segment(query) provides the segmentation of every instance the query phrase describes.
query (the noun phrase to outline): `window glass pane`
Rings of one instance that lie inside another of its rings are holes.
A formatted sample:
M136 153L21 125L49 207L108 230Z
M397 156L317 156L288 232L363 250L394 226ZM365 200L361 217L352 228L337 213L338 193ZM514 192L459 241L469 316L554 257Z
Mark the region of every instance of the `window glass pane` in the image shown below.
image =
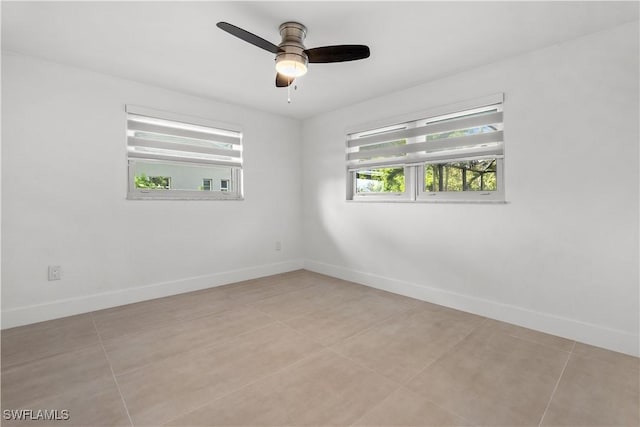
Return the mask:
M482 160L474 160L444 163L440 163L426 164L424 180L425 185L424 190L428 192L435 192L448 191L452 192L467 191L497 191L496 167L497 159L484 159Z
M382 168L356 171L356 193L402 193L405 189L405 179L404 168Z
M233 177L233 167L209 165L185 165L177 163L171 163L147 161L136 161L134 165L134 179L136 188L142 189L173 190L208 191L221 191L221 188L211 188L211 183L218 183L225 180L231 184ZM229 188L232 185L227 184Z

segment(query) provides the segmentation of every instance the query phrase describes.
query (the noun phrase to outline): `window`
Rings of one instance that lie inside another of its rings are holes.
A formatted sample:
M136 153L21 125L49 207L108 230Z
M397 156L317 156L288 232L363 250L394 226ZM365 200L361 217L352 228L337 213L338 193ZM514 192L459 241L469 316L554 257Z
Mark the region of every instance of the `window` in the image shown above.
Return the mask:
M229 187L230 181L227 179L222 179L220 182L220 191L226 192L229 191Z
M127 106L128 199L242 199L242 134L238 127L214 123L205 119L186 117L164 112L160 112L140 107ZM226 187L214 188L213 182L226 182Z
M396 201L504 201L503 169L504 153L503 130L503 95L499 94L482 99L441 108L426 113L416 114L392 124L368 125L347 133L346 143L347 175L349 186L347 198L351 200L370 201L375 200Z

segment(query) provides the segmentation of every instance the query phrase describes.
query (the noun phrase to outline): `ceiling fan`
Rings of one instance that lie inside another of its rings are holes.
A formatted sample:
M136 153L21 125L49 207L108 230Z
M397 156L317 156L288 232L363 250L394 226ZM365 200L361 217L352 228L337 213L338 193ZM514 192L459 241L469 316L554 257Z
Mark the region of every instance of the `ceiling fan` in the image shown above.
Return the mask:
M371 50L365 45L341 45L327 46L308 49L303 44L307 31L305 26L296 22L286 22L280 25L279 29L282 39L280 44L276 45L262 38L243 29L226 22L218 22L217 27L247 42L272 53L276 55L276 87L288 87L296 78L306 74L308 63L327 63L351 61L368 58Z

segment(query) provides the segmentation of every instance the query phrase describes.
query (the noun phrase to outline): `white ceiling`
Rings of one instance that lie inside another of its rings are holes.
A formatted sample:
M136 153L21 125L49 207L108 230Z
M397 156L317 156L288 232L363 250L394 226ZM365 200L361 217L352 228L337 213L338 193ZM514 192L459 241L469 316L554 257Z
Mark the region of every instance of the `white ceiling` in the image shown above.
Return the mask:
M12 2L2 1L2 48L188 93L243 105L297 118L304 118L467 69L638 19L638 2L235 2ZM286 89L273 87L275 74L273 55L219 30L215 25L219 21L231 22L274 43L279 44L278 25L287 20L299 21L308 27L307 48L337 44L368 44L372 53L370 59L347 63L310 65L308 74L298 80L298 90L292 94L292 104L287 104Z

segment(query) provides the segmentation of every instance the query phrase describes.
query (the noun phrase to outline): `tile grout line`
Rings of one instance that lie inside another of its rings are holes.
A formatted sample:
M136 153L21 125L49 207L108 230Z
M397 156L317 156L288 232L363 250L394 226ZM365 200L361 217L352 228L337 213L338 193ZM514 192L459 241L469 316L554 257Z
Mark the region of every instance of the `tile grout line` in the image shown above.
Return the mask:
M336 343L326 346L329 347L334 347L334 346L351 340L365 334L383 323L393 319L393 318L398 317L405 315L409 315L413 312L421 311L425 308L421 308L419 304L412 307L411 305L398 313L392 314L378 321L377 321L361 330L353 333L342 339L340 343ZM489 318L483 317L485 316L473 315L481 318L482 320L478 326L472 329L470 333L465 335L460 341L468 336L472 332ZM426 302L424 301L415 299L410 297L405 297L413 300L421 302ZM456 309L451 309L460 312L470 314ZM459 341L454 344L457 345Z
M320 350L314 351L298 360L278 369L275 371L260 377L252 381L232 389L227 392L220 395L195 408L180 414L166 421L161 425L165 426L168 425L173 421L178 419L183 416L193 413L211 404L243 389L251 386L259 382L279 374L288 369L296 365L307 361L327 350L326 348L320 348Z
M355 364L369 372L373 373L381 377L398 385L398 386L394 391L403 386L402 383L383 374L370 367L367 366L358 361L353 359L347 355L343 354L335 349L331 347L326 347L326 349L335 355L343 358Z
M468 337L475 331L481 327L488 320L484 317L481 322L453 344L443 355L429 363L403 383L395 380L383 374L368 366L364 365L358 361L353 359L334 348L336 344L326 345L318 343L327 350L354 363L367 371L372 372L398 385L398 387L394 388L387 396L378 403L378 405L382 403L386 400L394 393L399 390L423 372L434 363L451 352L451 350ZM367 327L361 331L355 333L343 339L342 342L346 342L352 338L369 331L376 326L396 316L410 312L410 311L419 309L419 307L411 307L401 312L391 315ZM474 424L463 416L440 405L430 400L425 398L425 400L472 425ZM349 425L353 426L366 416L373 408L366 411ZM278 322L303 336L301 332L280 320Z
M414 310L418 310L418 307L410 307L410 306L397 313L392 314L376 322L375 322L361 330L354 333L343 338L339 343L335 343L328 347L331 347L341 343L344 343L357 337L365 334L384 323L389 321L393 319L407 314Z
M333 348L333 345L326 345L317 341L307 338L301 332L287 324L282 321L276 321L283 326L289 329L303 338L311 341L323 348L321 349L324 351L330 352L340 357L342 357L356 364L360 367L370 372L372 372L385 378L393 382L402 386L402 384L384 375L369 367L364 365L358 361L355 360Z
M542 426L542 424L554 397L561 380L563 376L572 354L576 344L575 340L572 347L567 356L565 363L561 372L557 380L548 402L543 413L541 418L538 424L538 427Z
M342 357L356 364L362 368L375 374L380 376L393 383L397 385L392 391L373 407L367 410L359 417L350 424L350 427L354 426L361 420L378 406L383 404L387 400L396 392L406 386L401 382L399 382L379 372L372 368L365 365L358 361L351 358L347 355L343 354L337 350L331 347L325 347L329 350L338 356ZM428 399L425 399L437 406L467 421L467 420L439 405L432 402Z
M325 348L330 348L333 350L334 346L366 333L385 322L386 322L395 317L405 314L414 309L415 308L408 307L397 313L391 314L365 327L361 330L355 332L343 338L337 343L329 344L325 344L316 339L308 338L301 332L287 323L299 318L305 317L312 314L326 309L321 309L298 316L287 319L276 319L277 322L296 332L303 337L312 341Z
M419 376L431 366L451 353L456 347L484 325L490 319L484 318L466 334L453 344L439 357L426 364L423 368L404 382L400 387L405 387L409 390L419 395L432 404L461 419L470 425L478 425L474 422L472 422L465 417L454 411L439 404L407 387L409 383Z
M192 354L198 354L208 350L216 346L221 346L242 338L244 336L259 331L277 323L276 321L263 324L253 329L248 330L229 338L221 339L220 341L203 345L199 347L195 347L163 358L157 361L150 361L145 363L145 364L122 371L117 374L113 373L116 377L130 374L139 371L144 368L154 364L159 364L164 362L168 359L175 358L183 354L189 353Z
M255 304L268 299L276 297L280 295L276 295L276 296L263 299L250 304L251 307L257 310L275 320L281 322L293 321L293 320L310 315L323 310L328 309L322 307L318 308L314 308L301 314L298 314L284 318L280 318L272 314L267 312L253 304ZM353 297L348 297L345 299L343 299L338 303L341 304L354 301L360 297L358 295ZM300 291L312 288L308 287L300 290ZM314 286L313 287L315 289L319 289ZM293 292L299 292L298 290Z
M175 323L184 323L205 318L211 316L216 315L239 308L244 308L255 309L268 316L268 313L263 312L253 305L254 303L272 297L278 297L287 293L305 289L311 286L311 284L300 289L296 289L277 294L250 302L240 301L232 296L227 295L223 295L224 298L237 305L237 307L226 308L219 311L208 312L189 317L174 319L166 324ZM176 297L187 297L192 296L197 293L206 293L211 291L215 292L217 290L222 293L221 287L233 287L243 282L237 282L223 285L215 286L208 288L155 298L148 300L144 300L120 306L116 306L85 313L92 316L93 320L93 314L103 311L120 308L124 306L151 302L155 301L162 306L170 306L176 302L168 300ZM117 338L130 337L146 331L140 331L124 335ZM153 326L149 330L161 328L163 326ZM252 280L260 280L261 278L251 279ZM165 299L168 301L157 301Z
M231 306L231 307L222 309L219 311L213 311L182 318L172 319L165 324L161 322L159 324L155 323L149 328L130 333L124 334L113 339L128 338L154 330L155 330L174 324L182 324L193 321L201 320L207 317L219 315L240 308L253 308L249 304L240 302L233 302L239 305L235 307ZM168 302L159 304L170 306L174 303ZM97 311L88 313L91 314L96 313ZM184 294L173 295L175 296L179 296ZM172 298L171 297L163 297L165 298ZM146 302L145 300L140 303Z
M526 338L513 334L509 333L505 333L505 335L514 338L534 344L542 346L551 349L559 351L566 353L571 353L575 345L576 341L572 342L572 347L568 350L564 350L558 347L540 342L532 339ZM545 332L535 331L541 333L555 337L558 337L553 335L544 333ZM572 341L565 338L559 337L568 341Z
M453 344L441 355L435 359L428 363L423 367L415 374L408 379L403 383L403 387L407 385L416 378L420 375L432 365L443 358L451 353L460 343L466 339L483 325L488 319L484 318L478 325L473 328L466 334Z
M321 348L314 352L271 373L249 382L217 397L195 408L166 421L163 425L168 425L173 421L185 415L189 414L207 406L208 405L252 385L281 373L324 352L330 352L347 359L367 370L382 376L387 379L389 378L364 365L345 356L335 350L331 347L306 337L301 332L287 324L283 320L275 319L273 323L279 324L287 329L292 331L301 337L310 341L317 345ZM390 395L403 385L395 380L390 380L399 386L388 395ZM376 324L387 320L396 315L391 315L376 323ZM260 311L257 307L251 307ZM268 313L263 313L270 317Z
M352 427L354 426L372 411L389 399L391 395L392 395L401 388L404 386L400 385L399 386L386 396L379 402L374 406L365 411L364 412L361 416L354 420L349 426Z
M345 342L365 334L375 328L381 325L385 322L387 322L395 318L400 316L405 315L410 312L419 308L409 306L396 313L391 314L365 327L361 330L355 332L341 339L339 342L328 345L325 345L325 347L330 348L337 345Z
M379 402L378 401L378 405L382 404L386 400L394 393L402 387L402 383L396 381L385 376L373 369L353 359L348 356L341 353L335 349L331 346L328 346L321 343L317 343L324 349L322 351L330 352L337 356L348 360L367 371L373 373L382 377L398 386L394 388L394 389ZM362 415L352 422L349 426L353 426L355 424L359 421L374 408L369 409L371 410L366 410ZM305 336L300 332L293 328L282 321L278 321L283 325L302 336Z
M99 341L109 367L117 390L130 423L131 427L135 427L133 422L127 406L126 402L122 393L114 371L111 362L107 353L93 316L91 314L91 319L96 333L98 337Z
M319 343L322 347L338 356L346 359L366 370L380 376L397 385L391 392L380 401L377 405L381 404L385 401L394 393L399 390L407 384L440 358L438 358L429 363L416 374L412 376L405 382L400 382L383 374L368 366L367 366L343 353L334 348L335 344L328 346ZM472 425L474 424L464 417L426 398L424 399L440 408ZM486 317L480 323L451 346L451 347L445 354L449 353L450 349L456 346L470 335L486 321ZM351 427L356 424L375 408L375 407L365 411L360 417L359 417L350 424ZM294 331L299 333L302 336L300 332L281 321L278 321ZM342 341L343 342L351 338L351 336ZM364 329L368 330L372 327ZM354 334L358 335L359 333Z
M422 368L415 374L410 377L404 382L398 382L364 365L357 361L350 358L331 347L327 347L337 354L348 359L361 366L400 385L396 388L380 402L377 404L380 405L385 401L394 393L404 387L410 391L415 393L414 391L406 387L409 383L423 372L434 363L446 355L450 353L451 350L468 337L483 324L488 319L484 318L477 326L473 328L466 334L452 345L444 354L432 361ZM473 423L466 418L455 412L417 393L428 402L463 420L470 425L476 425ZM349 425L352 427L356 424L375 408L368 410L352 423Z

